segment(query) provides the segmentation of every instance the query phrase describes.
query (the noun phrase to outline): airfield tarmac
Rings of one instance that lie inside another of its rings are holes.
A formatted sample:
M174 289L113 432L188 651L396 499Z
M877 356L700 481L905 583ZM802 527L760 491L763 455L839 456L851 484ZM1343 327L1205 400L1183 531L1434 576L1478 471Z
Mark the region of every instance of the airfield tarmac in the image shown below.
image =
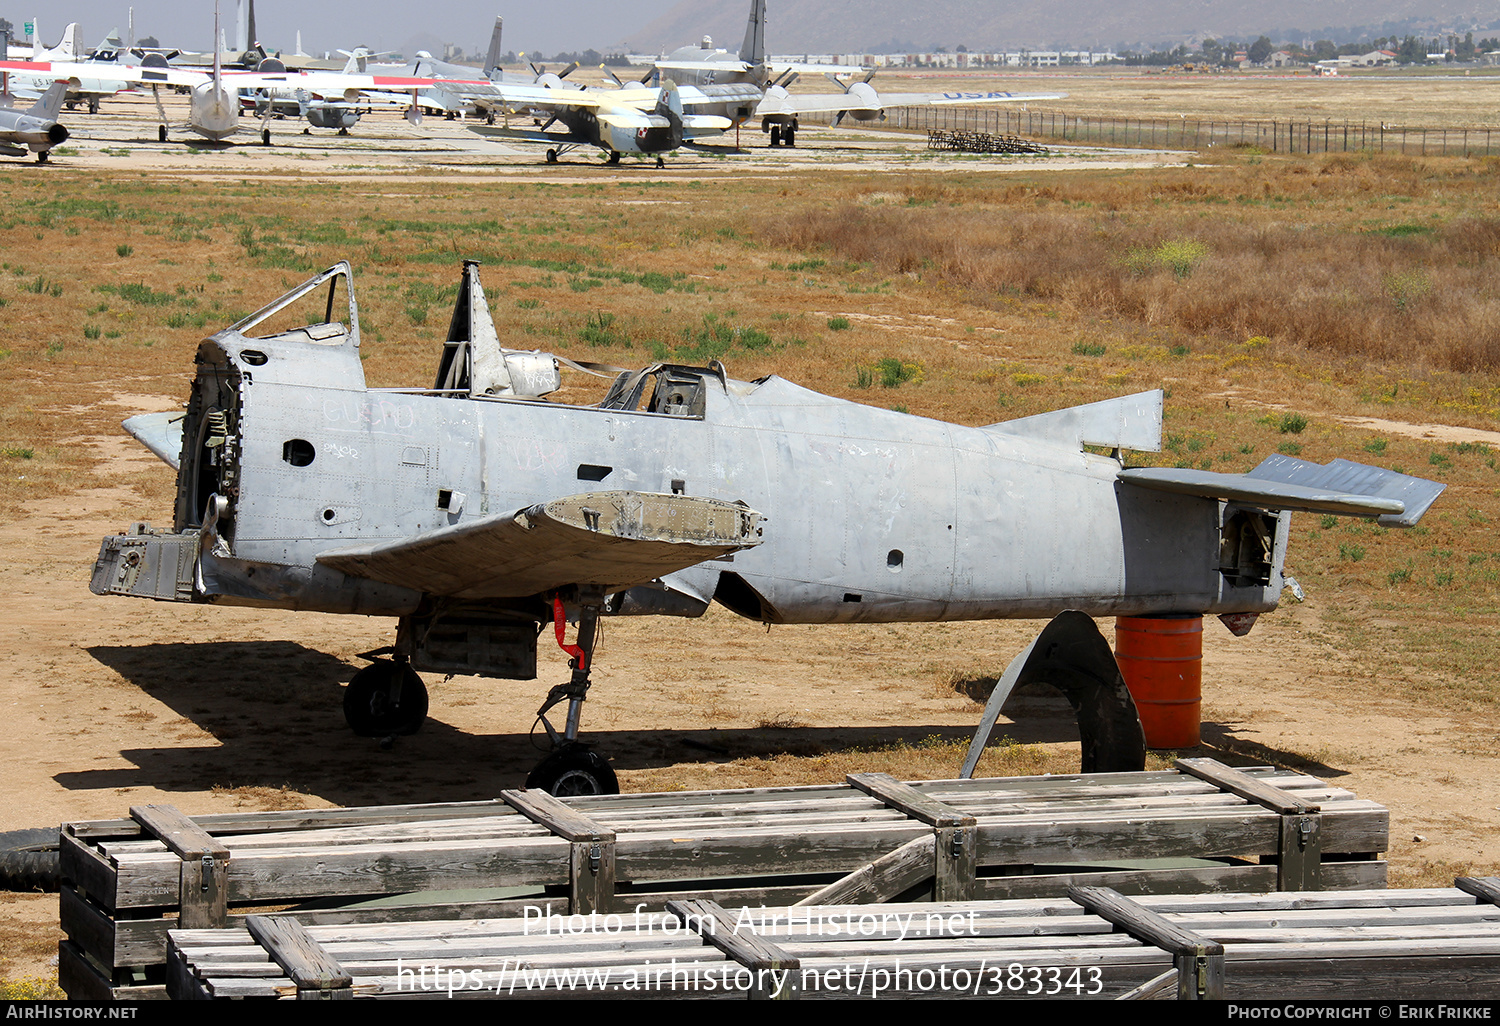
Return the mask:
M133 804L168 802L188 812L482 799L520 784L537 755L528 738L544 689L565 674L563 655L545 643L535 683L428 678L433 712L422 732L386 751L344 729L340 687L362 663L356 655L389 642L395 624L385 620L169 605L92 596L86 587L101 536L166 511L143 509L134 482L172 472L114 427L123 416L155 407L186 388L188 366L132 367L113 384L117 392L76 408L77 444L99 454L110 484L27 501L24 518L0 524L0 592L6 595L0 646L0 702L6 714L6 801L0 809L0 831L123 814ZM797 759L806 781L834 780L853 768L878 768L881 747L971 732L981 706L947 685L952 676L1003 667L1040 627L1032 623L765 628L716 608L702 621L628 621L607 623L584 729L613 758L625 789L757 786L759 766ZM1383 695L1382 679L1338 650L1333 624L1350 615L1337 594L1314 593L1305 604L1286 604L1241 641L1206 623L1204 751L1231 761L1282 761L1391 807L1391 863L1407 872L1448 864L1490 874L1500 869L1500 761L1491 724L1402 704ZM545 167L534 149L497 146L449 122L428 119L419 130L388 114L361 123L351 138L273 130L278 145L213 148L158 144L150 101L126 99L124 115L69 118L75 135L56 163L146 176L388 178L406 169L445 189L473 175L510 175L566 183L622 174L676 181L694 177L779 176L793 183L809 168L952 175L997 165L993 159L929 155L923 137L807 127L794 151L753 146L748 153L684 152L662 172L646 166L610 169L580 150L561 166ZM47 973L56 938L56 897L0 895L0 972L9 978ZM1082 150L1044 159L1004 158L1003 168L1153 167L1187 163L1189 154ZM1061 702L1028 698L1023 716L996 729L1019 742L1067 747L1075 729ZM30 389L46 404L46 381L14 379L4 387ZM1402 430L1431 433L1443 426L1401 423ZM1468 440L1485 440L1472 429L1448 428Z

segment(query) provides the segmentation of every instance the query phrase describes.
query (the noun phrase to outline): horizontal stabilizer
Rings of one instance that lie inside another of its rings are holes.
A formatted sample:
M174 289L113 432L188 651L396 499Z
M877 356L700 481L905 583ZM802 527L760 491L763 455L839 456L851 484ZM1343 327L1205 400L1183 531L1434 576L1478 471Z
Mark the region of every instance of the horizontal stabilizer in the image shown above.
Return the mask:
M1228 474L1177 468L1142 468L1121 470L1118 478L1124 483L1167 492L1243 502L1274 509L1375 517L1385 526L1413 526L1444 486L1440 484L1338 459L1325 466L1274 455L1247 474Z
M1447 486L1442 483L1338 458L1324 466L1283 455L1273 455L1249 472L1247 476L1316 488L1322 488L1398 500L1404 505L1404 513L1380 516L1380 525L1390 527L1410 527L1415 525Z
M180 469L180 455L182 451L184 414L181 410L137 415L124 420L121 425L125 430L175 470Z
M1087 445L1142 451L1161 451L1163 393L1160 389L989 425L986 430L1078 448Z
M709 498L623 491L581 494L384 543L335 549L317 555L317 562L348 574L417 589L433 595L475 599L527 597L579 583L615 592L759 543L761 515L741 505Z

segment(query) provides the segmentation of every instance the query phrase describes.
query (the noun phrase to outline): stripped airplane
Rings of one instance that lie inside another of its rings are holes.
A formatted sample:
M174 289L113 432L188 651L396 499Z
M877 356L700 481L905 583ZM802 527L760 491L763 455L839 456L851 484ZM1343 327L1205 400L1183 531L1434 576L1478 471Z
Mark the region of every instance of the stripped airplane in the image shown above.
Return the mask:
M552 688L537 715L555 748L527 780L554 793L603 793L618 789L607 760L578 740L600 617L615 615L700 616L712 601L766 624L920 622L1059 616L1080 620L1107 615L1232 614L1236 634L1279 603L1292 510L1376 518L1388 526L1413 526L1444 486L1340 459L1326 467L1274 455L1246 475L1123 466L1121 449L1160 450L1163 393L1151 392L982 427L961 426L838 400L774 377L738 382L716 361L705 367L658 364L619 373L597 405L564 405L543 398L560 387L560 365L599 372L546 353L501 348L473 262L467 264L432 386L369 390L364 380L359 319L347 264L340 263L200 344L186 412L138 415L123 426L178 472L172 530L141 525L102 541L91 590L171 601L389 616L399 619L395 646L351 679L343 712L357 733L385 738L418 730L429 697L417 670L533 680L539 631L549 623L572 660L570 679ZM1060 683L1078 710L1086 770L1141 769L1142 729L1105 648L1105 673L1069 670ZM561 732L546 717L560 702L568 705ZM575 643L565 642L567 621L579 623Z

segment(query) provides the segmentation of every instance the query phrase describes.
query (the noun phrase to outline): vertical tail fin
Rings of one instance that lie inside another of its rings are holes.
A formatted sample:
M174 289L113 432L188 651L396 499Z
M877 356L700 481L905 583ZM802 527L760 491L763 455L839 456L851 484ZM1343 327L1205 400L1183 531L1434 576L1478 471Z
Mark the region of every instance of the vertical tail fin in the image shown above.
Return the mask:
M62 56L68 58L73 58L83 54L83 47L79 39L80 33L79 25L75 22L67 26L57 48L57 52Z
M741 60L751 64L763 64L765 59L764 28L766 0L751 0L751 8L744 39L739 54Z
M62 108L68 87L66 81L56 81L27 112L29 115L49 121L56 121Z
M502 17L497 16L495 21L483 71L486 78L493 78L495 73L499 70L501 59Z

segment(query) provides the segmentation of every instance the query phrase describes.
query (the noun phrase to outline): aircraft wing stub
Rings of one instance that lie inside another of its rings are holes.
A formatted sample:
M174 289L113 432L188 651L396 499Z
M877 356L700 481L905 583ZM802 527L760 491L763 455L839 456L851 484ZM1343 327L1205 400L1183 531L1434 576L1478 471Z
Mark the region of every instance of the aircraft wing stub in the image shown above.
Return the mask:
M511 598L531 596L575 584L594 585L609 591L621 590L761 542L761 515L741 505L704 497L623 491L585 493L388 542L326 551L316 556L319 563L354 576L416 588L430 594L463 598Z
M1403 514L1381 516L1379 522L1388 527L1413 527L1447 486L1442 483L1338 458L1324 466L1280 454L1269 457L1248 473L1247 477L1317 488L1335 489L1400 501L1405 507Z
M1382 522L1399 523L1411 517L1404 502L1392 494L1380 494L1373 488L1361 493L1337 490L1331 473L1320 476L1303 471L1301 483L1258 475L1264 463L1249 474L1230 474L1175 468L1136 468L1119 471L1119 480L1127 484L1172 493L1237 501L1274 509L1349 515L1380 518ZM1378 474L1406 477L1376 468L1350 464ZM1319 471L1328 472L1335 468L1304 464ZM1422 479L1407 478L1416 483Z

